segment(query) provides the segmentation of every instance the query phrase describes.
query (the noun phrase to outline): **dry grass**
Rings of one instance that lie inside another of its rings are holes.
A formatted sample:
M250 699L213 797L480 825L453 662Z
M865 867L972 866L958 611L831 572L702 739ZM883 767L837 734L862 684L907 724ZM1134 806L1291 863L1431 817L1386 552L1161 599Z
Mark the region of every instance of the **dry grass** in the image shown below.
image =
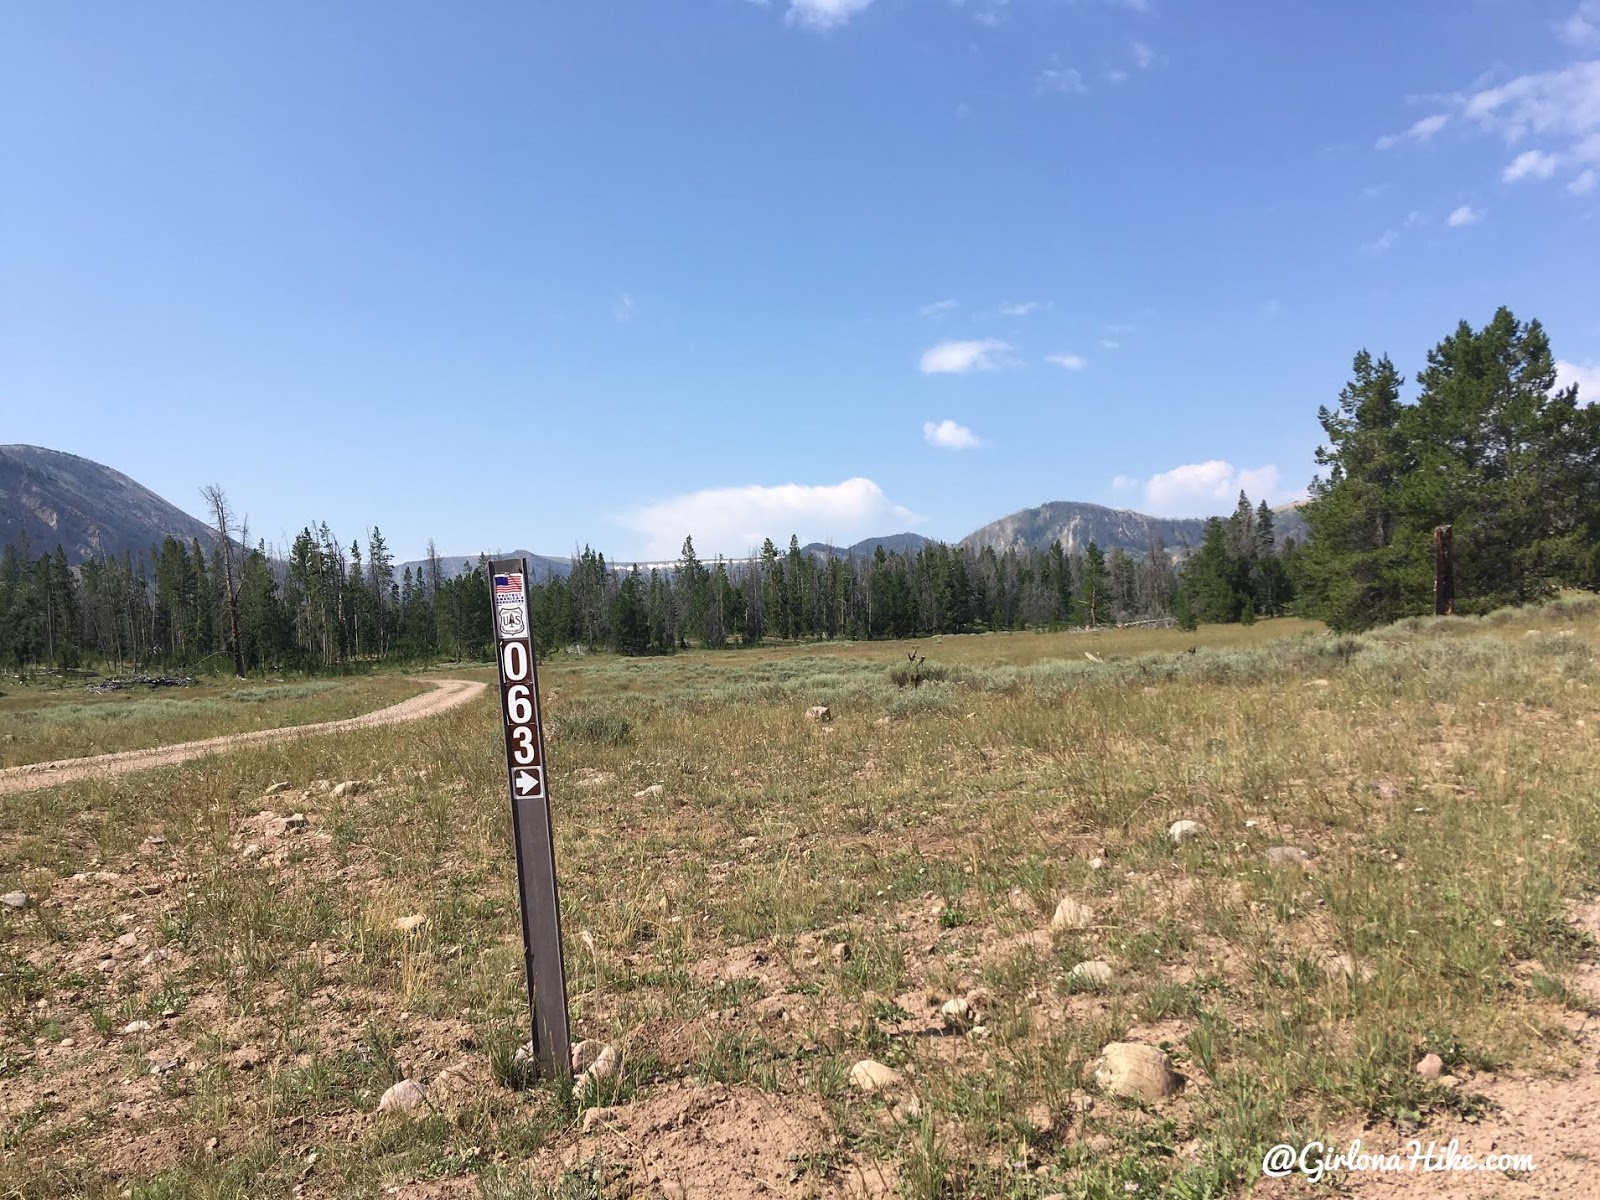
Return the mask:
M513 1091L508 1057L526 1021L512 859L491 700L412 728L370 731L1 801L0 890L26 889L41 903L0 923L0 1196L582 1196L643 1194L672 1161L699 1195L754 1195L752 1171L774 1195L1019 1196L1232 1195L1250 1185L1265 1145L1361 1119L1399 1128L1474 1107L1473 1073L1508 1066L1557 1072L1574 1056L1563 1015L1588 1001L1564 982L1596 949L1566 921L1566 904L1600 887L1600 816L1593 801L1600 608L1579 604L1337 639L1285 621L1184 633L1030 634L543 664L574 1030L622 1045L627 1067L599 1096L611 1122L584 1132L572 1102L547 1088ZM1164 1044L1189 1082L1178 1098L1147 1108L1097 1095L1082 1068L1113 1038ZM435 1107L416 1121L372 1115L379 1093L402 1074L434 1082ZM869 1055L905 1072L905 1091L886 1100L850 1088L849 1065ZM715 1118L766 1095L789 1115L739 1142ZM1095 909L1090 930L1049 936L1050 908L1069 893ZM936 1007L955 995L973 1001L983 1033L945 1033ZM251 818L263 808L306 811L310 830L270 839ZM913 648L945 679L896 687L889 670ZM1285 843L1315 852L1313 870L1269 865L1264 850ZM1431 1049L1465 1085L1423 1081L1410 1068ZM1080 985L1067 969L1090 957L1112 963L1109 985ZM1175 849L1165 831L1179 817L1204 821L1208 835ZM376 786L336 800L318 782L355 776ZM724 1153L682 1142L699 1125ZM393 927L408 912L429 918L409 936ZM265 784L282 777L294 791L262 800ZM832 707L830 724L804 718L811 703ZM1326 969L1342 953L1355 977Z

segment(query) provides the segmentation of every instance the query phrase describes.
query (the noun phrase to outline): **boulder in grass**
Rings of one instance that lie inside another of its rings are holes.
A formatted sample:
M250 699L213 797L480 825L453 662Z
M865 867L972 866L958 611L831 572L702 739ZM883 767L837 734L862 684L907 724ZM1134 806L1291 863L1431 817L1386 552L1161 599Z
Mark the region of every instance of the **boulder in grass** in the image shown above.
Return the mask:
M1051 919L1051 928L1055 931L1065 931L1089 929L1094 923L1094 914L1092 909L1069 896L1061 899L1057 906Z
M589 1063L574 1079L573 1098L580 1103L586 1099L591 1089L601 1081L614 1075L620 1070L622 1063L621 1053L614 1045L602 1044ZM587 1043L580 1043L574 1049L576 1058L576 1051Z
M1181 1079L1174 1070L1169 1056L1157 1047L1137 1042L1114 1042L1104 1047L1094 1071L1095 1081L1110 1094L1152 1103L1174 1095L1181 1086Z
M900 1083L902 1078L898 1071L882 1063L869 1059L865 1059L853 1064L849 1074L849 1081L859 1090L870 1093L891 1089Z
M408 1078L400 1081L386 1090L380 1099L377 1112L389 1112L411 1113L427 1105L428 1099L426 1086Z
M1174 822L1169 828L1168 835L1174 845L1183 845L1198 839L1206 832L1206 827L1200 822L1193 820L1185 819Z
M1090 960L1077 963L1068 973L1069 980L1082 984L1104 987L1109 984L1113 977L1113 971L1109 963L1102 960Z

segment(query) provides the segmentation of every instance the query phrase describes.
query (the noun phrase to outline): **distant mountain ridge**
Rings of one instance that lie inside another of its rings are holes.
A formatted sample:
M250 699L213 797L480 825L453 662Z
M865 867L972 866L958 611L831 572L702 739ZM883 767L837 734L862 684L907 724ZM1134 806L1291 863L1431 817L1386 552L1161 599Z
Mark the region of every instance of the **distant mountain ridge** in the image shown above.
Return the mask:
M847 547L840 547L822 542L813 542L801 548L803 552L819 558L835 557L843 559L873 557L880 545L886 553L914 553L937 540L910 531L885 536L865 538Z
M1176 558L1182 558L1202 545L1207 518L1160 518L1133 511L1084 502L1058 501L1018 511L978 529L960 541L962 546L978 551L991 547L998 553L1011 549L1044 550L1058 539L1067 553L1082 552L1092 541L1103 551L1119 550L1136 555L1146 554L1155 538ZM1275 538L1280 545L1288 536L1303 540L1307 528L1296 503L1273 509Z
M1017 511L978 529L960 541L962 546L977 551L992 547L998 554L1008 550L1045 549L1057 540L1068 553L1082 552L1092 541L1104 552L1119 549L1131 554L1145 554L1156 537L1169 552L1180 555L1198 547L1204 537L1204 518L1157 518L1133 511L1083 502L1059 501Z
M521 557L528 561L529 573L535 583L545 581L554 576L567 577L571 572L571 559L557 558L519 549L506 552L485 553L484 557L491 559ZM439 560L442 579L451 579L471 572L478 564L480 556L440 555ZM398 563L393 569L398 580L408 568L416 575L425 576L429 561L422 559Z
M72 564L94 557L140 554L170 535L186 541L196 538L209 553L217 537L210 527L117 470L78 456L41 447L20 444L0 446L0 545L10 544L26 533L32 555L51 553L59 543Z

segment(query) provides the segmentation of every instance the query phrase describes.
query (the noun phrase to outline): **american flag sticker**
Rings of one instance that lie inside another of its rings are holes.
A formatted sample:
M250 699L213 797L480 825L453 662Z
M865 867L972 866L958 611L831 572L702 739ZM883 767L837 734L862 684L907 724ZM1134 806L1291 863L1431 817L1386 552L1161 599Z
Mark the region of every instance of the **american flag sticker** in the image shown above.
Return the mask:
M520 606L525 603L524 578L521 573L493 574L492 583L494 599L496 607L513 606Z

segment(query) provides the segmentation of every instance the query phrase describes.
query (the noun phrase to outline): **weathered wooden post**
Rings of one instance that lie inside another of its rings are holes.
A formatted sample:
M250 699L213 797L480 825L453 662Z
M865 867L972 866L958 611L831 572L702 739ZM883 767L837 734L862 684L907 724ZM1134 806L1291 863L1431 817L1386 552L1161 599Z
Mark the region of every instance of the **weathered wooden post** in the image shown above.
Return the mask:
M528 601L528 574L525 559L492 559L490 569L509 796L512 811L534 1058L543 1077L571 1081L569 1019L543 733Z
M1453 615L1454 587L1453 548L1453 525L1446 524L1435 528L1434 533L1436 560L1435 593L1435 615Z

